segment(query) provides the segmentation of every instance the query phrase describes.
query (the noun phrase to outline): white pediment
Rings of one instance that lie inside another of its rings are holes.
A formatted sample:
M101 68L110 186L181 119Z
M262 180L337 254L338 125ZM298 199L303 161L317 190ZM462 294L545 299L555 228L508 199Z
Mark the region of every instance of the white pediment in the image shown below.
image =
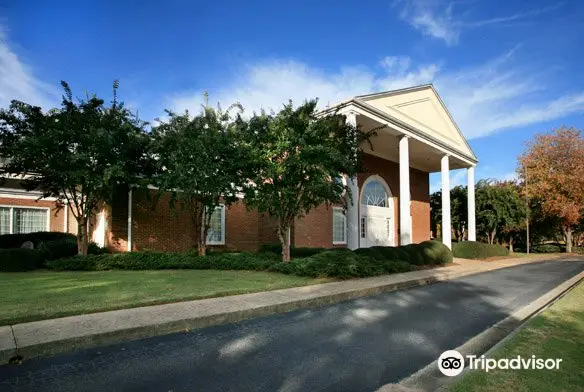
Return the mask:
M423 86L418 88L399 90L391 92L358 97L359 100L396 118L463 153L474 158L474 154L432 86Z

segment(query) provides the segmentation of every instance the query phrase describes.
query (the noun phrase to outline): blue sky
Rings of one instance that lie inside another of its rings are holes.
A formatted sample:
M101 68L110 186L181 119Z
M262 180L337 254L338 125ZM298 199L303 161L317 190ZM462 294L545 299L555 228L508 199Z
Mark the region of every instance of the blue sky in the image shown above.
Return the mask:
M584 72L580 72L584 58L584 3L576 0L554 1L425 0L381 1L219 1L129 1L71 2L0 1L0 107L6 107L14 97L49 108L58 104L60 97L59 80L66 79L79 96L86 90L108 97L113 79L121 80L121 97L146 120L162 115L164 109L198 109L206 89L212 102L232 103L239 100L249 111L277 107L284 101L319 97L324 104L366 93L433 82L479 158L476 177L506 179L514 175L516 158L532 135L564 124L584 128ZM465 171L452 172L452 184L465 183ZM432 190L439 189L439 177L432 175Z

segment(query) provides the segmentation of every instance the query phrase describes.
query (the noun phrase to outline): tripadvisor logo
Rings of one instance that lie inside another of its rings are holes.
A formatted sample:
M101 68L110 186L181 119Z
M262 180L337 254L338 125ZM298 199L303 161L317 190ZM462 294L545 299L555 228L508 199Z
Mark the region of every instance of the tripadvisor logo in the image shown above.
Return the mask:
M519 355L511 359L507 358L496 359L492 358L487 358L483 355L479 357L475 355L466 355L466 361L468 364L468 368L472 370L477 369L487 372L494 369L511 370L527 369L538 370L558 370L563 359L557 359L547 358L549 359L537 358L534 354L530 357L522 357ZM465 358L462 354L455 350L449 350L442 353L439 358L437 365L442 374L451 377L456 376L461 373L465 366Z
M464 368L464 357L458 351L454 350L448 350L441 354L438 360L438 367L441 372L445 375L451 377L456 376L461 373Z

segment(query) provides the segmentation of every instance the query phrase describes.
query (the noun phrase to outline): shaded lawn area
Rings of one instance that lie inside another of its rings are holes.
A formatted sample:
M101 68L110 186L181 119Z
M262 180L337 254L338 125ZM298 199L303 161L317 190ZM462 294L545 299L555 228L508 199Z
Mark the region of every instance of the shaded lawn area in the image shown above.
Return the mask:
M89 313L148 305L279 289L327 282L327 279L315 279L276 273L247 271L189 270L159 270L155 271L111 271L89 272L58 272L42 271L18 273L0 273L0 325L3 325Z
M557 302L550 308L534 318L499 350L494 353L493 358L512 358L518 355L526 359L534 355L539 358L558 358L563 360L558 370L491 370L487 373L483 371L472 371L450 387L449 391L482 391L486 392L505 391L523 392L540 391L573 391L582 390L584 383L584 284L582 283Z

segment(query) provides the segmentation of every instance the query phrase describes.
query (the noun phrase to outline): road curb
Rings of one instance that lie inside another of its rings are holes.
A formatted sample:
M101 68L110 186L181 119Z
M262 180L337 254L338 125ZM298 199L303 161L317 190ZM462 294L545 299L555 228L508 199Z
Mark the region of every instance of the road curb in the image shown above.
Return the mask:
M439 282L528 263L537 263L543 260L524 260L519 264L509 264L510 258L504 263L485 263L476 268L455 267L460 271L443 268L350 281L350 285L358 288L346 289L343 282L335 282L318 285L194 301L183 302L53 319L20 324L0 328L0 364L6 364L11 358L16 357L27 359L42 356L48 356L76 350L134 340L240 321L292 311L297 309L315 307L388 292L423 286ZM421 277L408 279L408 274L425 275Z
M584 272L581 272L517 311L471 339L462 345L453 349L464 355L484 355L488 357L488 353L492 353L496 347L500 347L515 331L524 326L527 321L544 310L584 280ZM446 391L449 385L458 380L471 370L466 368L458 377L446 377L438 370L437 359L398 384L391 384L380 388L378 392L395 391Z

